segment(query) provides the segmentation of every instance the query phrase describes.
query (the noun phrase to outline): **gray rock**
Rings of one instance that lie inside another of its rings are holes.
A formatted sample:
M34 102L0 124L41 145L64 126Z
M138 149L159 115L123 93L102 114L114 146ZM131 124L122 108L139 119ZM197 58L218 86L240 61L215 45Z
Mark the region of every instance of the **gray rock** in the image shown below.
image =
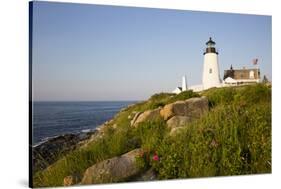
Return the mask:
M133 123L132 125L135 127L140 123L142 122L149 121L147 120L152 121L158 119L161 117L160 114L160 112L161 108L159 108L152 110L148 110L140 114Z
M208 101L206 97L194 97L196 98L192 98L185 100L187 101L178 101L174 103L169 104L164 106L160 112L160 115L165 119L163 120L167 120L174 116L185 116L195 118L199 118L204 112L208 111Z
M154 170L152 169L154 168L151 168L149 169L137 177L137 178L131 180L136 181L152 181L157 179L157 176Z
M136 149L134 150L129 152L121 156L102 161L90 167L85 171L81 184L107 183L118 182L126 181L130 178L135 176L141 173L142 170L136 165L136 161L135 158L140 154L141 150L142 149Z
M133 112L133 114L135 114L133 118L130 123L131 125L132 127L139 116L140 114L141 116L141 112Z
M173 128L186 126L187 124L191 122L194 118L186 116L175 116L171 118L167 121L167 127L171 129Z

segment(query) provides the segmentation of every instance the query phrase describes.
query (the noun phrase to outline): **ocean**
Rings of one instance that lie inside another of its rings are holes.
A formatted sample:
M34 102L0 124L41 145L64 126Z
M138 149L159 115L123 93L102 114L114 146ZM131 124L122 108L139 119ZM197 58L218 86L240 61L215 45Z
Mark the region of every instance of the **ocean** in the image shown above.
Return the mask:
M33 102L33 123L32 127L33 137L33 145L43 141L49 138L60 135L70 133L76 133L84 131L93 129L114 117L114 115L122 109L130 104L137 103L132 101L93 101L91 102Z

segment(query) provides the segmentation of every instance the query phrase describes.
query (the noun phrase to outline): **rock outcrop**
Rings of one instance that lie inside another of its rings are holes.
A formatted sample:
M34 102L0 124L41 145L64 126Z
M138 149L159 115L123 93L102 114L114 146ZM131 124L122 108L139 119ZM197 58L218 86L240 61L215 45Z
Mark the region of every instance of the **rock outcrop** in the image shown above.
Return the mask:
M139 123L144 122L149 120L150 121L156 120L156 119L160 118L160 112L161 108L159 108L152 110L148 110L140 114L135 118L134 122L131 123L131 125L136 127Z
M134 112L134 116L130 123L130 124L132 127L138 118L142 113L140 112Z
M183 101L178 101L174 103L169 104L164 106L160 112L160 115L165 119L163 120L167 120L174 116L185 116L193 118L199 118L204 112L208 111L208 101L206 97L194 97L196 98L191 98L187 100Z
M140 155L141 149L136 149L134 150L129 152L118 157L114 157L110 159L102 161L90 167L85 171L81 184L108 183L125 181L132 177L133 177L141 173L142 170L136 164L136 156Z
M167 127L171 129L178 127L182 127L185 126L193 120L193 118L192 117L184 116L175 116L171 118L167 121Z

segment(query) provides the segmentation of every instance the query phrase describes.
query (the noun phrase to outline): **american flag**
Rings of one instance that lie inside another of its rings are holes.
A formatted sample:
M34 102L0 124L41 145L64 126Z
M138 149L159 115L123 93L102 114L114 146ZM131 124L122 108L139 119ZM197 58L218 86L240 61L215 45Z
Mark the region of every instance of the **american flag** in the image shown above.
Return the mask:
M256 58L254 59L253 60L253 65L257 65L258 59Z

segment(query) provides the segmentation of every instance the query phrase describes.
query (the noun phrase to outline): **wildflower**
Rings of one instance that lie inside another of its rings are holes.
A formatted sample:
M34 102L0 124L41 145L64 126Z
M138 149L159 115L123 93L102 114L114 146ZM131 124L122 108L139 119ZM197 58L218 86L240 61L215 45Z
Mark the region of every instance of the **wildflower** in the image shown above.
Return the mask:
M156 154L154 154L153 159L155 161L159 161L159 156Z

